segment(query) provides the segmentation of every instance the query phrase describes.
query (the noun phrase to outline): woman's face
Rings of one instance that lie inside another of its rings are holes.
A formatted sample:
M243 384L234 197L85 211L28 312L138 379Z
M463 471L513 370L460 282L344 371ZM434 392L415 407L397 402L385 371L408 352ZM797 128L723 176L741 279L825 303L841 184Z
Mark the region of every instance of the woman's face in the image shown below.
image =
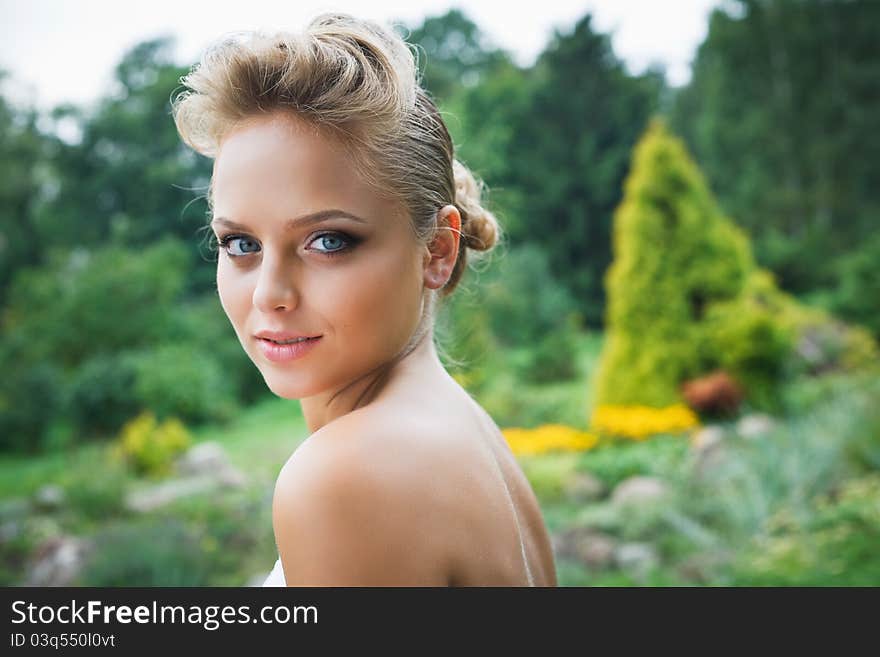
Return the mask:
M261 372L269 388L281 398L298 399L340 388L399 353L415 330L420 316L426 248L417 243L404 210L368 188L359 178L345 154L337 145L294 118L275 114L241 123L224 140L214 163L212 228L221 244L218 257L217 284L221 303L244 349ZM293 360L277 361L263 351L267 345L255 334L265 330L320 337ZM302 218L321 212L319 219L309 222Z

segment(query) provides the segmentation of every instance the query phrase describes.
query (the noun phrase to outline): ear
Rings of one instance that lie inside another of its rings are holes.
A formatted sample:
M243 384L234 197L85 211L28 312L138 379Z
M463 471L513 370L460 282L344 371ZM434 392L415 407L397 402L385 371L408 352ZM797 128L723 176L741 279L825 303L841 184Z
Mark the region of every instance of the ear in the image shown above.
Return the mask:
M451 275L458 256L460 239L461 219L458 209L453 205L446 205L438 211L438 229L434 238L427 247L424 259L424 285L431 289L438 289L443 287L449 279Z

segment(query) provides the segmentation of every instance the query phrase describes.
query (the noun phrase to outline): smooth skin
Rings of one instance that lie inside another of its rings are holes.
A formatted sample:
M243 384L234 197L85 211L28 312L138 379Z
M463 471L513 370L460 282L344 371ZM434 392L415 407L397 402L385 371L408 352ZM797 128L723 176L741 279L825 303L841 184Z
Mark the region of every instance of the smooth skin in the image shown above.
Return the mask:
M220 241L216 282L222 305L245 351L276 396L300 400L310 435L292 454L278 476L273 497L273 529L288 586L556 586L556 575L551 543L534 493L493 420L444 369L429 333L381 379L376 371L401 351L418 327L424 293L441 288L450 277L459 247L460 212L451 204L438 210L443 229L429 246L417 243L404 207L377 194L360 179L342 147L292 115L276 113L244 120L225 136L214 164L212 228ZM263 356L255 334L265 329L322 337L304 357L276 364ZM357 218L334 212L318 223L289 225L289 220L333 208Z

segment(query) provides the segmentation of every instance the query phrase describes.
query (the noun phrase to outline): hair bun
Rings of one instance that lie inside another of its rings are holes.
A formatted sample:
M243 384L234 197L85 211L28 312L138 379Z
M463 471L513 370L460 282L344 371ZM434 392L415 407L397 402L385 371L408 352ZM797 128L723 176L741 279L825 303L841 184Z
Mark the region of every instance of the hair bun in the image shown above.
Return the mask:
M462 217L462 225L461 230L463 242L466 247L479 251L487 251L493 248L499 239L500 228L496 217L481 205L481 200L484 184L476 179L467 167L458 160L453 159L453 171L455 183L455 204Z

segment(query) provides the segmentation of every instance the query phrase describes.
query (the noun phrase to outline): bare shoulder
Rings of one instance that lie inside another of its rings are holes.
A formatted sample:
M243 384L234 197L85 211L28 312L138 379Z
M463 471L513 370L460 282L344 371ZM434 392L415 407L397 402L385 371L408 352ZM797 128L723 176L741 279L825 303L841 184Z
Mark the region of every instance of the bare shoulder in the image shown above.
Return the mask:
M431 500L426 498L424 481L412 467L416 455L405 447L413 444L412 436L405 436L362 415L338 419L312 436L300 446L283 467L276 483L273 501L273 528L288 585L348 586L447 585L448 566L443 561L443 551L427 528L425 511L432 508Z

